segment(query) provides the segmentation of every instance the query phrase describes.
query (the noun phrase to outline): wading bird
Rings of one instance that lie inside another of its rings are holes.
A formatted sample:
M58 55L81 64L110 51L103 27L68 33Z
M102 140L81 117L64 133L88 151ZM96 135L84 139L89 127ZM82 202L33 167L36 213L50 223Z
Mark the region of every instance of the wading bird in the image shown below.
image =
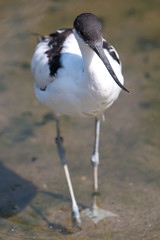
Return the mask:
M120 93L121 89L128 91L123 85L124 80L122 73L120 60L116 50L102 37L102 26L96 15L89 13L83 13L77 16L73 24L73 29L61 29L47 36L38 36L38 42L31 63L31 70L35 81L34 83L35 93L39 101L54 111L56 118L56 126L57 134L56 141L58 153L63 165L67 181L72 202L72 220L75 225L80 226L81 222L79 210L75 197L65 156L65 151L63 145L63 139L60 132L59 116L63 115L67 115L75 117L95 118L95 137L93 153L91 158L91 162L93 166L94 186L94 196L98 191L98 187L99 143L100 121L106 109L110 107L116 100ZM95 199L91 210L93 211L98 208ZM95 218L94 214L91 215Z

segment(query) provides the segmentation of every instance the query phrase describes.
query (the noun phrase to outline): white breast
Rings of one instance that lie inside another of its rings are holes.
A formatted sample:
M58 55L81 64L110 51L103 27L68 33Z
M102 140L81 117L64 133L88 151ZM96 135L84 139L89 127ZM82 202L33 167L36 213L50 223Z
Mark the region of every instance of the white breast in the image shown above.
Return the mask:
M40 102L41 102L53 110L56 114L64 114L74 116L80 116L91 117L101 115L117 98L121 90L112 78L104 65L97 55L89 48L85 46L83 58L78 44L73 34L71 34L66 40L63 45L64 45L61 53L61 60L62 68L59 69L54 77L50 77L49 73L48 60L47 56L45 53L48 49L48 43L46 42L39 43L36 48L32 61L32 70L35 80L35 93ZM121 83L123 83L123 78L120 65L111 57L107 51L106 52L107 56L113 68ZM87 58L91 53L92 60L86 67ZM48 86L45 91L39 90L43 85L46 86L46 82Z

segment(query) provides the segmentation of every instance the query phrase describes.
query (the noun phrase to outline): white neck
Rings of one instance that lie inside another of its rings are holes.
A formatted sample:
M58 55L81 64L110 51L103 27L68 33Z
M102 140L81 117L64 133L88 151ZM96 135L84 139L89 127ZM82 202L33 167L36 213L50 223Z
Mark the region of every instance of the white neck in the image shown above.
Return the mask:
M74 34L78 42L81 52L83 59L84 68L85 80L91 82L89 83L98 87L102 82L102 81L106 80L106 79L108 72L104 64L97 54L86 44L84 42L78 35L74 29Z

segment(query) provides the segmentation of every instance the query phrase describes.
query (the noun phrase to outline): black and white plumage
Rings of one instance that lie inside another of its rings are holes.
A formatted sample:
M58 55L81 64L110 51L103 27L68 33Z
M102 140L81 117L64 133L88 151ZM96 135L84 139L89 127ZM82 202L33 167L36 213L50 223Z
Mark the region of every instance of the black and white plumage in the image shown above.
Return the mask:
M98 153L100 121L99 118L103 115L104 111L112 105L119 96L121 89L128 91L123 85L124 80L122 73L120 60L116 50L102 37L102 27L100 22L95 15L88 13L83 13L75 19L73 29L64 29L58 30L54 33L47 36L39 36L37 45L32 59L31 68L35 81L35 93L40 102L44 104L53 110L57 117L57 139L56 141L59 154L65 169L67 165L64 154L64 149L62 143L62 139L60 135L60 130L58 118L61 115L65 114L70 116L83 117L95 117L96 121L95 142L93 155L91 160L94 168L94 191L96 192L98 188L97 172L99 161ZM72 200L72 212L74 221L78 226L80 223L80 218L78 208L73 191L69 175L68 168L65 171L69 187ZM96 205L94 201L94 206Z

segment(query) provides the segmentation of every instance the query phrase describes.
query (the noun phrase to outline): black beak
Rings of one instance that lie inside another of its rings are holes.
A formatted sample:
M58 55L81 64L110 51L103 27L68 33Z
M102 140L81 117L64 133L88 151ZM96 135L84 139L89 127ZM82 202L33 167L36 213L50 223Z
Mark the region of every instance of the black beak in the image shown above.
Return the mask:
M129 91L121 84L116 75L109 61L106 56L102 47L100 46L90 46L97 54L103 62L110 74L114 80L118 85L120 88L129 93Z

